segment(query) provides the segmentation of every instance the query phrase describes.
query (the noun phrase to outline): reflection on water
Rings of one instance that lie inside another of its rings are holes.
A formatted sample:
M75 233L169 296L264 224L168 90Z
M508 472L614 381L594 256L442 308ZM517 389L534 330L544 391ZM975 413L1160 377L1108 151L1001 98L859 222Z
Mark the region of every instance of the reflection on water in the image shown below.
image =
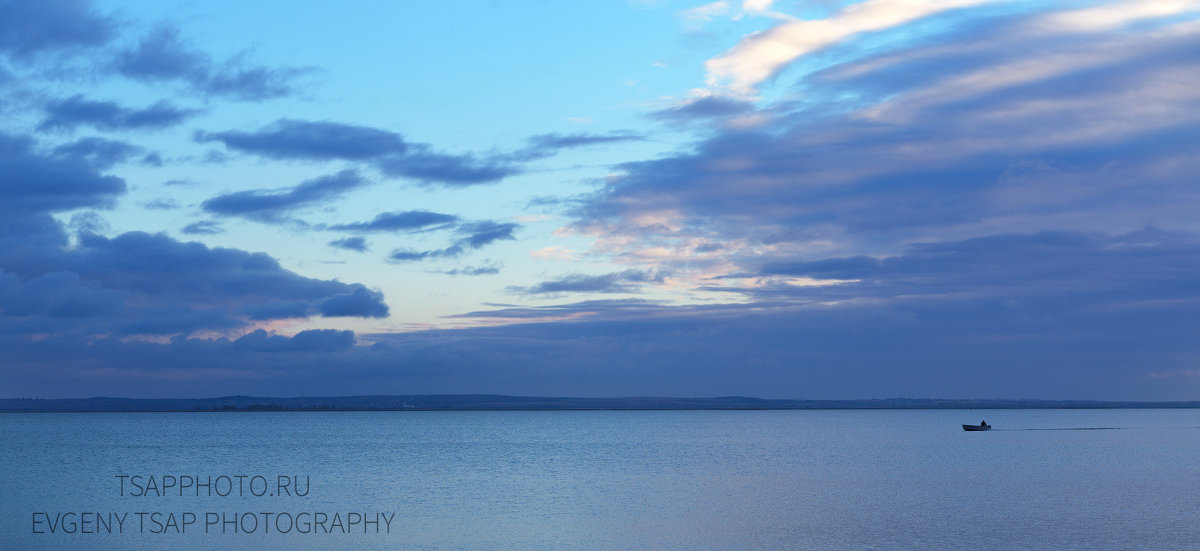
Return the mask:
M1199 541L1200 477L1193 465L1200 448L1200 411L1186 410L860 410L852 411L429 412L0 414L1 539L18 548L174 549L238 548L316 549L1184 549ZM308 495L119 494L120 476L165 476L311 476ZM70 511L159 513L160 521L189 512L200 515L184 534L33 534L34 512L52 515ZM204 514L248 514L260 523L324 512L326 523L380 512L394 515L387 533L330 531L203 534ZM959 425L983 417L996 428L987 432L964 432Z

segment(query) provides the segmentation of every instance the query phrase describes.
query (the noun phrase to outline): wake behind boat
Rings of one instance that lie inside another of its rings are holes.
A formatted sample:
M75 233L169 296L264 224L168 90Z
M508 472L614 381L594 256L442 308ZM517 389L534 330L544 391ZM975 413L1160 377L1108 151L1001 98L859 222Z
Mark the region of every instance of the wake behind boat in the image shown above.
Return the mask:
M985 422L987 421L981 421L980 425L971 425L963 424L962 427L964 431L984 431L989 430L993 427Z

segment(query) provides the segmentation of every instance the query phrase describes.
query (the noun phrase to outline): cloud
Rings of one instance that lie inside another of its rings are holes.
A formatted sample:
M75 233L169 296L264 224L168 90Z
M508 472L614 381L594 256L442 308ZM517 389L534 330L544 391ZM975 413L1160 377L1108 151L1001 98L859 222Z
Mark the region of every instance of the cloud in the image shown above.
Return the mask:
M690 100L680 105L651 113L651 118L673 122L690 122L698 120L718 119L743 115L753 110L753 104L741 100L710 95Z
M110 238L85 231L77 235L77 243L69 248L61 225L42 213L0 227L0 273L6 273L8 289L18 294L29 289L53 288L53 300L5 308L0 318L0 331L26 335L46 334L101 335L185 335L200 331L237 331L257 320L278 319L273 317L321 316L386 317L388 310L381 294L359 285L308 278L282 268L276 260L264 254L177 241L163 234L131 232ZM305 305L302 313L295 304Z
M708 85L740 97L753 96L757 85L773 76L782 68L802 56L837 43L860 33L885 30L914 20L950 10L996 0L868 0L847 7L828 19L784 22L764 32L748 35L729 51L705 63Z
M636 268L659 262L696 271L725 263L726 274L767 260L897 254L906 244L1009 233L1052 231L1123 233L1148 225L1200 232L1189 212L1200 206L1188 176L1200 167L1188 148L1200 135L1194 51L1200 47L1194 22L1172 18L1117 34L1045 33L1041 13L1018 12L987 18L891 49L877 48L803 77L800 84L806 97L773 104L771 120L756 129L714 128L692 150L620 166L622 172L574 211L577 231L597 237L596 253L624 255ZM697 266L697 242L723 244L704 265ZM1039 49L1036 60L1017 54L1018 44Z
M1193 368L1200 288L1195 281L1200 240L1188 235L1148 229L1116 236L1076 233L1015 234L916 246L891 259L856 260L849 256L818 264L777 265L761 272L861 278L855 300L829 295L846 289L808 288L815 301L759 299L744 303L674 306L638 299L584 301L540 306L502 305L458 317L473 320L506 320L509 324L468 329L356 335L371 346L353 346L350 335L320 332L291 343L288 337L254 332L237 340L180 338L165 342L126 342L104 337L87 340L54 334L40 340L15 340L0 330L8 368L0 373L0 383L14 389L35 388L53 380L63 395L99 394L107 386L139 389L143 393L229 394L274 388L265 394L299 394L301 388L316 386L335 394L388 393L453 393L492 392L545 395L654 395L697 396L732 394L771 397L870 398L884 396L961 396L989 398L1185 399L1192 390L1160 375ZM95 307L66 307L61 312L106 316L116 304L89 296ZM106 366L105 375L77 388L71 386L97 361ZM271 319L302 310L278 298ZM42 289L71 289L73 281L48 278ZM47 312L56 299L27 306L26 311ZM0 276L0 288L8 288L14 278ZM196 382L180 391L179 378Z
M38 126L39 130L71 130L84 125L90 126L103 130L126 130L159 129L177 125L194 115L197 111L178 108L165 101L161 101L143 109L134 109L123 107L114 102L88 100L80 93L64 100L48 103L45 107L46 116Z
M229 131L197 134L196 139L203 142L218 141L232 150L278 159L317 160L369 160L391 155L402 155L409 147L399 134L373 128L328 122L314 122L286 119L281 119L270 125L254 132Z
M209 74L207 79L199 83L199 88L209 95L222 96L249 101L258 101L288 96L295 92L295 80L302 76L310 73L313 69L288 67L274 68L262 66L245 67L237 59L226 62L220 69Z
M591 300L536 306L522 306L507 304L485 304L492 309L474 311L452 316L454 318L483 318L523 320L521 319L570 318L595 318L610 322L626 316L633 318L639 318L671 312L682 315L692 309L685 307L670 307L659 301L635 298Z
M207 56L186 46L180 37L177 28L163 27L156 30L141 39L136 48L123 51L117 56L116 69L122 74L131 78L145 80L166 80L180 78L202 81L206 74Z
M367 248L366 240L362 237L348 237L331 241L327 244L333 247L360 252L365 252Z
M74 49L78 51L103 45L113 37L118 25L112 18L98 14L93 9L91 2L84 0L52 0L33 2L18 0L1 0L0 5L0 52L6 52L19 59L24 59L40 53Z
M427 260L427 259L450 258L459 256L465 251L463 247L454 245L443 249L439 249L422 251L416 251L408 249L398 249L393 251L388 257L389 261L395 263L403 263Z
M189 224L181 229L182 233L190 235L213 235L225 232L218 222L213 220L204 220Z
M238 313L246 316L250 319L258 321L305 318L310 315L312 309L310 303L303 301L273 300L262 303L247 305L239 309Z
M766 277L782 275L848 281L842 285L823 287L793 287L787 292L800 296L813 296L824 300L874 297L891 299L944 295L988 296L1013 298L1056 297L1066 294L1086 298L1089 309L1105 304L1129 303L1200 296L1200 288L1181 275L1199 267L1200 239L1148 227L1126 234L1112 236L1075 232L1042 232L1034 234L1002 234L949 242L920 243L911 245L898 255L881 258L861 256L833 258L810 261L768 262L758 272Z
M237 216L265 222L279 222L283 215L295 209L340 196L352 189L368 184L355 170L345 170L335 174L308 180L294 187L281 191L250 190L221 195L204 201L201 206L206 212L224 216Z
M409 143L399 134L375 128L337 123L281 119L272 124L253 132L229 131L196 133L195 139L201 142L218 141L229 149L273 159L316 161L344 160L367 162L389 177L416 179L427 184L438 184L455 187L495 182L520 172L508 157L480 158L470 154L456 155L438 153L425 144Z
M204 95L219 96L248 101L260 101L290 95L294 90L293 80L309 71L301 68L273 68L262 66L245 66L240 55L220 63L215 63L209 55L188 46L174 27L161 27L142 38L136 47L123 50L117 54L114 64L116 71L131 79L154 82L159 81L179 81L187 83L194 91Z
M445 270L437 272L443 274L453 276L470 276L493 275L499 274L502 266L500 265L487 265L475 267L467 266L461 268L457 268L449 270Z
M84 211L72 215L66 226L72 231L79 233L84 233L103 234L111 231L111 227L106 220L95 211Z
M634 141L644 141L645 137L629 131L622 131L606 134L572 133L571 134L553 133L532 136L528 139L530 150L544 154L551 154L559 150L596 145Z
M398 263L421 261L430 259L449 258L457 257L471 250L479 249L501 240L515 240L515 232L520 226L519 224L490 221L460 223L454 230L455 235L460 237L449 246L441 249L418 251L407 249L396 249L388 256L389 262Z
M356 285L351 292L338 294L319 301L315 305L317 312L326 317L362 317L383 318L388 316L389 310L383 299L382 293L368 289L360 285Z
M197 141L218 141L231 149L275 159L374 161L384 174L459 184L466 184L497 180L512 173L508 170L467 156L444 155L430 152L426 146L409 144L398 134L374 128L327 122L314 122L283 119L256 132L237 132L197 133Z
M33 139L0 133L0 212L53 212L88 207L104 207L112 204L113 200L125 191L126 185L119 177L99 175L89 163L75 157L59 158L45 156L35 152Z
M646 271L634 270L597 275L571 274L556 280L544 281L532 287L509 287L510 292L522 294L550 294L583 292L596 293L625 293L636 292L643 283L662 282L663 275Z
M172 199L166 198L159 198L142 203L143 207L150 210L171 210L178 209L180 206L178 202Z
M24 317L39 315L55 318L84 318L117 314L122 311L128 294L120 291L100 288L81 280L77 274L70 272L51 272L22 281L14 275L0 271L0 309L5 316Z
M125 142L95 137L88 137L57 146L53 151L55 155L87 163L99 170L106 170L117 164L124 163L135 157L145 155L145 149Z
M346 350L355 344L355 336L354 331L322 329L302 331L291 337L270 334L263 330L258 330L239 337L232 344L235 349L247 350L257 352L288 352L327 353Z
M382 213L370 221L335 225L329 226L331 230L363 232L385 232L422 230L432 227L440 227L455 223L460 219L456 216L423 210L413 210Z
M469 329L355 335L368 346L345 346L347 338L333 338L309 352L294 351L287 343L254 335L236 347L232 339L175 339L163 343L51 336L35 342L0 336L8 368L0 372L0 384L17 395L52 387L59 397L136 392L144 396L178 396L248 394L296 396L318 387L330 395L480 393L559 396L711 396L732 394L778 398L869 398L885 396L940 396L1114 399L1189 399L1190 387L1149 375L1191 368L1193 333L1200 328L1186 305L1161 303L1136 311L1080 313L1048 323L1018 315L1004 301L965 301L929 305L785 306L762 303L680 308L624 302L558 305L539 314L595 313L568 323L524 323ZM1109 337L1113 327L1129 327L1117 341ZM103 376L93 374L96 363L106 366Z
M710 3L680 11L679 14L688 24L689 28L696 30L701 28L710 21L719 17L725 16L730 14L732 9L728 1L722 0Z
M478 249L499 240L515 240L514 232L521 226L516 223L506 223L491 221L482 221L462 224L456 229L456 233L463 236L457 244L474 249Z
M522 171L504 159L481 159L471 155L450 155L432 152L425 148L418 149L409 155L386 157L378 160L376 167L388 176L411 178L427 184L441 184L450 187L461 187L479 184L496 182L513 175L518 174Z
M775 0L744 0L742 4L742 9L747 12L767 12L771 7Z

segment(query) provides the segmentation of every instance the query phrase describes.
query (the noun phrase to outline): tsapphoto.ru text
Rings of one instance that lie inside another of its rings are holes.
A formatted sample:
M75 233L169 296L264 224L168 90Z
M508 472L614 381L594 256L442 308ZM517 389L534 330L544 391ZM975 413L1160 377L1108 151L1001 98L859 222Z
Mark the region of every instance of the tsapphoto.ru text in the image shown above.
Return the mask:
M119 491L121 497L210 497L214 496L225 497L231 496L238 497L252 496L257 497L303 497L308 495L311 487L310 475L182 475L114 475L119 481Z

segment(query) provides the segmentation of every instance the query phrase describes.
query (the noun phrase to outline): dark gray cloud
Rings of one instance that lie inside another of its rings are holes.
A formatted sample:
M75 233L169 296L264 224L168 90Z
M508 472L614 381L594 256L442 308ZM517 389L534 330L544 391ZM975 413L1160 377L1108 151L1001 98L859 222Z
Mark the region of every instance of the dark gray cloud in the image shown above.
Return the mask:
M72 215L67 224L68 230L78 233L87 233L104 234L111 231L111 225L100 214L94 211L83 211Z
M644 141L645 137L629 131L620 131L607 134L572 133L551 133L532 136L528 138L528 146L509 155L512 160L527 161L539 159L554 155L563 150L598 145L635 141Z
M116 68L120 73L130 78L146 80L167 80L179 78L194 80L203 80L209 62L207 56L186 46L175 28L164 27L155 30L141 39L135 48L123 51L117 57Z
M57 146L53 151L55 155L87 163L99 170L106 170L117 164L121 164L141 155L144 159L145 152L143 148L121 141L95 137L88 137Z
M646 138L631 132L626 131L606 134L570 133L572 134L552 133L532 136L528 140L531 146L538 149L562 149L619 142L636 141L641 141Z
M76 157L48 157L34 152L34 141L26 137L0 134L0 212L51 212L87 207L103 207L111 204L114 199L125 191L126 187L122 179L112 176L103 176L97 173L93 165Z
M267 302L248 305L241 308L237 311L252 320L260 321L264 320L291 319L303 318L309 316L311 312L311 306L308 302L302 301L273 300Z
M276 67L255 66L245 67L236 59L225 63L222 67L209 73L208 78L198 83L198 88L210 95L221 96L250 101L257 101L289 96L296 91L295 80L314 71L310 68Z
M462 224L454 231L458 234L463 236L457 244L474 249L480 248L500 240L515 240L514 232L521 226L517 223L489 221L481 221Z
M203 142L219 141L229 149L276 159L319 160L370 160L391 155L402 155L409 147L399 134L373 128L328 122L315 122L285 119L281 119L270 125L254 132L229 131L197 134L196 139Z
M40 130L74 129L80 126L89 126L103 130L125 130L158 129L179 125L198 111L175 107L168 102L162 101L141 109L128 108L111 101L102 101L88 100L80 93L66 99L49 103L44 108L46 116L38 126Z
M619 318L626 313L633 317L644 316L651 313L658 314L673 312L682 315L691 309L667 306L660 301L636 298L591 300L531 307L508 304L484 304L492 309L469 312L452 316L452 318L503 318L515 320L561 316L582 316L592 318L600 318L610 321Z
M393 251L388 258L390 262L399 263L457 257L471 250L479 249L500 240L515 240L515 232L520 226L519 224L490 221L478 221L459 224L453 232L460 237L446 248L421 251L416 251L409 249L398 249Z
M510 159L501 156L479 157L468 154L455 155L436 152L429 145L407 142L400 134L376 128L323 121L319 122L281 119L256 131L196 132L195 139L201 142L221 142L227 149L274 159L312 161L344 160L367 162L389 177L414 179L424 183L457 187L496 182L521 171Z
M661 282L664 276L650 271L636 270L627 270L599 275L571 274L555 280L544 281L530 287L509 287L509 292L524 294L547 294L570 293L625 293L636 292L642 284L653 282Z
M76 245L68 249L62 227L45 214L26 217L20 224L0 225L0 273L6 274L7 297L0 320L1 330L23 334L53 333L58 334L184 335L199 331L240 330L255 320L317 316L386 317L388 310L381 294L359 285L303 277L282 268L271 256L232 249L210 248L198 243L179 242L165 235L130 232L111 238L88 232L78 233ZM45 290L42 302L21 302L14 298L35 288Z
M366 241L363 237L347 237L330 241L328 244L333 247L360 252L364 252L368 249Z
M403 156L384 157L378 160L377 167L387 176L410 178L429 184L439 184L451 187L459 187L496 182L513 175L519 174L521 170L505 159L478 158L472 155L451 155L432 152L426 148Z
M495 275L500 273L501 266L495 265L485 265L476 267L466 266L461 268L457 268L449 270L445 270L437 272L443 274L453 276L470 276Z
M368 289L360 285L354 287L352 291L338 294L318 301L315 306L317 312L326 317L363 317L382 318L388 316L389 310L384 302L382 293Z
M652 118L674 122L691 122L730 117L747 114L753 111L755 107L751 103L734 99L710 96L686 102L680 106L664 109L650 113Z
M233 348L256 352L311 352L325 353L346 350L355 344L355 336L353 331L320 329L302 331L291 337L287 337L268 333L262 330L257 330L240 337L232 343Z
M212 220L202 220L187 225L180 230L182 233L190 235L213 235L223 233L224 231L219 222Z
M403 263L442 258L451 258L459 256L465 252L464 248L458 245L454 245L443 249L416 251L409 249L398 249L389 254L388 261L395 263Z
M162 27L143 37L135 47L118 52L114 64L116 71L131 79L147 81L176 81L185 83L199 94L251 101L258 101L286 96L294 92L294 79L310 71L306 69L285 67L245 66L240 55L218 64L208 54L190 47L181 37L177 28Z
M1200 296L1200 285L1193 284L1187 274L1200 268L1200 240L1188 234L1170 233L1152 227L1117 236L1072 232L1045 232L1034 234L1002 234L951 242L920 243L909 246L900 254L882 258L859 256L802 261L764 263L757 276L797 276L823 280L846 280L846 283L827 287L794 287L767 289L758 292L778 296L782 293L827 299L916 297L924 295L963 294L1001 297L1088 296L1087 303L1093 308L1106 301L1145 301Z
M442 227L459 221L458 216L422 210L381 213L370 221L333 225L328 228L332 230L360 232L386 232L422 230L433 227Z
M120 314L129 293L110 289L105 289L81 280L78 274L64 271L47 273L22 281L17 276L0 271L0 310L5 316L22 317L41 315L53 318L84 318Z
M340 196L353 189L366 185L368 181L363 178L355 170L345 170L335 174L309 180L289 189L281 191L250 190L221 195L202 202L202 208L209 213L225 216L237 216L267 222L283 221L283 215L295 209Z
M89 48L105 45L114 35L118 25L112 18L96 13L90 0L48 0L32 2L21 0L0 0L0 52L6 52L18 58L27 58L37 53Z

